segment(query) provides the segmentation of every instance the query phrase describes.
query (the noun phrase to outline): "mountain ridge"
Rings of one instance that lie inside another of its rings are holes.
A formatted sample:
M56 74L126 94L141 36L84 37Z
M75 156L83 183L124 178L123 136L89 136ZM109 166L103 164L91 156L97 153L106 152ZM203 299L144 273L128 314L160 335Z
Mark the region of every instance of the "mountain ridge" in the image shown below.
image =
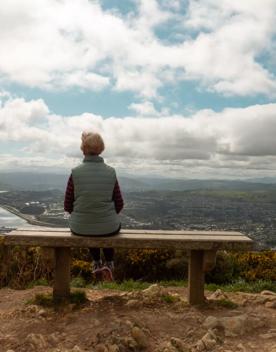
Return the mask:
M191 179L167 178L144 176L119 175L118 177L120 185L123 191L131 192L132 191L161 191L166 190L170 191L201 190L245 190L249 191L260 190L276 190L276 178L247 179L243 180L211 179ZM63 174L24 172L11 172L3 173L0 173L0 190L29 190L36 191L57 189L60 190L65 191L68 178L68 175Z

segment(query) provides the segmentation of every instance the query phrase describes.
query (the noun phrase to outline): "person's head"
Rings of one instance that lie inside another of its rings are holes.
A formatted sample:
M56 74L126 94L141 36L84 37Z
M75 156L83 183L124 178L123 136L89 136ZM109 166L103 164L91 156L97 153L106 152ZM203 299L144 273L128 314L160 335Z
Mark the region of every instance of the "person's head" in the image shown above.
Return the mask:
M104 142L100 134L91 132L83 132L82 134L81 141L82 139L81 147L81 151L82 149L84 155L98 155L102 153L105 147Z

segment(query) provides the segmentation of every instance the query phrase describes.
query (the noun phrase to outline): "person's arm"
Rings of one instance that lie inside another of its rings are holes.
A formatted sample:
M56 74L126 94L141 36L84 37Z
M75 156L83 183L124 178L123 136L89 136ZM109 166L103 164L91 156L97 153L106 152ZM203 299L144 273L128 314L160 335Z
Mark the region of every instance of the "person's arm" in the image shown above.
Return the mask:
M73 181L72 174L71 174L68 180L67 185L64 202L64 208L65 212L72 213L73 209L74 197L74 185Z
M117 214L120 213L124 206L124 202L122 196L120 188L118 181L117 179L116 182L114 186L112 201L113 200L115 204L115 209Z

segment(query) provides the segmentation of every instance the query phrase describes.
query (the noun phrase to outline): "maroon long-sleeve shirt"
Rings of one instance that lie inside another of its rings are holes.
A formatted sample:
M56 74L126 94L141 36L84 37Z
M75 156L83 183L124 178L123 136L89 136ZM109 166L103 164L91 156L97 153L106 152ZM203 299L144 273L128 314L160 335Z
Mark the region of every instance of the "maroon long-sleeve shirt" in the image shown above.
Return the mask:
M71 213L73 210L73 204L75 199L74 196L74 186L72 174L71 174L68 180L65 196L64 203L64 210L67 212ZM113 192L112 200L114 201L115 207L116 212L119 213L123 208L124 204L118 181L116 180L114 187Z

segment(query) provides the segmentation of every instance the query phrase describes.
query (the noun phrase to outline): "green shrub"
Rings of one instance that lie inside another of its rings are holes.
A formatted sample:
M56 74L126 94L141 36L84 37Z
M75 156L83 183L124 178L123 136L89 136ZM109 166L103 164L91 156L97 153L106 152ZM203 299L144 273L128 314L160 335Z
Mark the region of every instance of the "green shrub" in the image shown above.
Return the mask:
M228 299L222 299L215 301L215 304L222 307L229 309L234 309L238 307L238 305L230 300Z
M45 279L44 278L40 278L40 279L33 281L30 282L27 286L27 288L31 288L37 286L49 286L49 282Z
M187 253L177 250L156 250L152 249L122 250L116 250L115 261L115 275L116 279L119 283L125 281L135 280L135 282L153 282L162 281L164 285L166 280L180 282L187 278ZM221 251L217 254L217 266L210 272L206 273L206 282L221 285L230 285L235 282L234 290L238 286L237 282L241 282L239 290L242 290L245 285L249 282L256 283L254 290L265 289L274 289L276 280L276 251L246 252L242 253ZM53 277L53 257L45 255L45 250L35 247L26 248L19 246L4 247L0 242L0 288L7 286L17 289L20 289L37 285L52 285ZM91 264L92 260L88 248L83 249L72 249L72 256L73 257L71 270L72 280L72 285L78 287L83 287L92 281L92 268Z
M24 288L31 283L41 279L48 282L52 280L52 267L47 260L44 260L43 258L41 249L36 247L31 247L27 248L19 246L11 246L7 247L0 244L0 288L7 286L17 289Z
M139 279L145 281L154 281L170 279L183 279L187 274L187 257L182 251L154 249L132 249L128 250L121 250L116 252L116 277L120 280L134 279L135 280Z
M76 290L72 292L71 292L68 300L64 299L54 299L52 294L36 294L34 299L30 301L26 303L39 305L45 307L52 307L69 304L74 304L78 306L85 304L88 300L85 291Z
M86 287L86 280L85 282L84 278L80 277L76 277L72 279L70 285L71 287L82 288Z
M233 282L242 279L249 281L257 281L261 280L268 281L276 281L276 251L261 251L259 252L219 252L217 256L217 263L215 268L210 272L206 274L206 282L209 283L224 284Z
M87 281L91 280L92 276L92 268L91 261L87 261L78 259L73 259L71 267L71 273L73 277L81 277L86 281Z
M176 301L176 298L171 295L167 294L168 295L163 295L161 296L161 300L165 302L166 303L170 303L168 304L173 303Z
M209 283L223 284L228 283L233 281L239 277L239 270L234 256L229 252L218 252L217 254L216 265L212 271L206 273L205 278L206 282Z
M237 263L238 269L239 267L240 276L248 281L263 280L267 280L276 281L276 251L263 251L259 252L247 252L239 254L235 254L235 259Z

